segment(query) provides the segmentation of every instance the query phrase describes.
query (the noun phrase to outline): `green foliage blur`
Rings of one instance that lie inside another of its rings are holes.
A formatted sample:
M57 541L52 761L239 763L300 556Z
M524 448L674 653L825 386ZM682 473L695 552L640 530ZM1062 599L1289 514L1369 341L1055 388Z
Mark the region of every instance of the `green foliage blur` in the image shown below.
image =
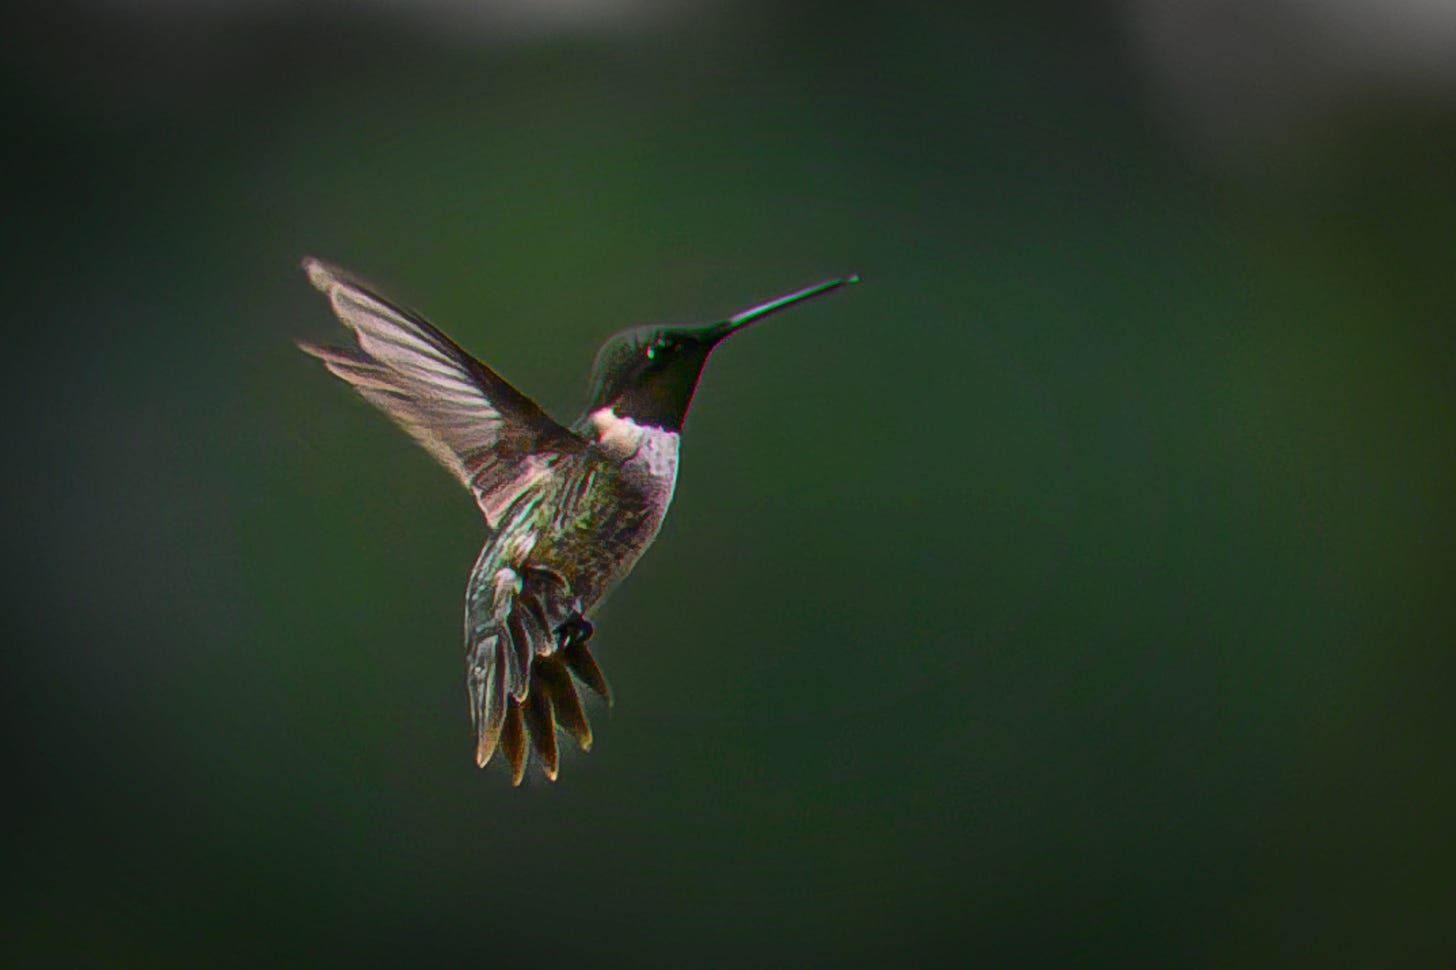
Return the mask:
M1125 20L1130 4L695 3L655 20L651 2L567 30L374 5L117 3L17 7L0 16L5 360L6 895L0 949L8 966L496 965L727 966L1437 967L1456 959L1456 596L1455 96L1391 84L1311 114L1200 122ZM596 649L617 697L592 709L597 747L520 790L473 764L460 643L462 585L485 532L470 498L404 436L293 348L296 338L336 338L338 328L297 267L310 253L346 265L422 311L564 421L574 417L596 345L627 324L707 321L820 278L859 271L864 284L758 327L713 358L688 423L676 503L655 548L597 616Z

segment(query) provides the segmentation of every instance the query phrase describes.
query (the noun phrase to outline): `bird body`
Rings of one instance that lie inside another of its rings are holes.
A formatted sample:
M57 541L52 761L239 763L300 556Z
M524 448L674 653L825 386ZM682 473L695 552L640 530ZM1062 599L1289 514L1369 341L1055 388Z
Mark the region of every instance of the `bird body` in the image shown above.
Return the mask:
M412 435L474 494L490 531L467 583L464 627L468 685L478 764L483 767L498 749L506 752L515 785L523 778L530 743L547 778L558 776L557 727L567 730L586 751L593 735L575 688L576 680L609 699L609 688L588 646L593 630L588 616L655 540L675 489L682 424L708 354L723 338L780 309L858 279L831 280L746 311L719 323L697 328L638 328L615 335L597 355L591 404L570 430L562 426L431 324L338 269L309 258L303 268L359 342L356 349L300 343L301 347Z

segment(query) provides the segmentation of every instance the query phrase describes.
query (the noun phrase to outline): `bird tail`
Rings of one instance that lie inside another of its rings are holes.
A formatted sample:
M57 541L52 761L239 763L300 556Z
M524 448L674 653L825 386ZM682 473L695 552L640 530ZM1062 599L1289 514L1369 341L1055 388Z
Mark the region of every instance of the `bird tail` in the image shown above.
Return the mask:
M590 751L594 738L577 689L578 681L610 702L610 689L581 632L583 625L589 637L589 624L550 623L551 616L571 614L508 568L497 572L492 607L485 624L468 631L467 676L473 722L477 737L476 760L480 768L488 764L498 749L504 752L511 766L513 786L522 783L530 748L547 779L556 780L559 768L557 728L565 729L583 751Z

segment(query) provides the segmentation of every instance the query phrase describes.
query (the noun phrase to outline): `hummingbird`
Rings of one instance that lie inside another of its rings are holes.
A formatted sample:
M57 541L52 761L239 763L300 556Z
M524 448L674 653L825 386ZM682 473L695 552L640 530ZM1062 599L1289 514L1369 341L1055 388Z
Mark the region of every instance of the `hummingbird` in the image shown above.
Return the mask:
M674 493L683 425L706 361L723 340L786 308L858 281L857 275L823 281L703 326L640 326L616 333L597 352L585 411L569 428L558 423L531 400L417 313L395 303L361 280L320 260L307 258L302 268L358 345L342 347L300 342L299 346L410 434L473 494L489 532L467 581L464 617L466 677L477 765L484 768L499 749L509 761L513 786L522 782L531 747L546 778L558 778L558 727L587 752L594 738L576 687L577 681L611 702L610 688L590 649L593 610L628 573L656 537Z

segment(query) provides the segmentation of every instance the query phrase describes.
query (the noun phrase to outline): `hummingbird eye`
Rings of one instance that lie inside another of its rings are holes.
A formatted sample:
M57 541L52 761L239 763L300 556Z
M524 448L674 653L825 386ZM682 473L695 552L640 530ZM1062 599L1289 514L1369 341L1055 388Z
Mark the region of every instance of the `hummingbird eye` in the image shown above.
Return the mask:
M668 337L658 337L649 344L646 350L646 356L649 360L653 359L659 354L663 353L672 349L673 343Z

